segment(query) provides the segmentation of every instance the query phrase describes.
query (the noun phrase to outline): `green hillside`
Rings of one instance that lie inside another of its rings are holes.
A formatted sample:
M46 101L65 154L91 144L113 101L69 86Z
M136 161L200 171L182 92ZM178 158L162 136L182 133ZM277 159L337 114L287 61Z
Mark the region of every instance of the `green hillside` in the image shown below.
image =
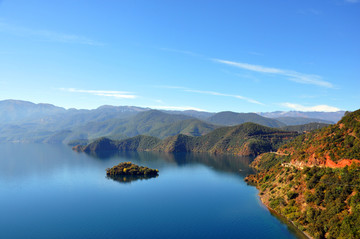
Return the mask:
M327 161L339 162L345 159L359 159L360 151L360 110L354 111L356 112L349 113L340 120L337 124L326 127L312 133L303 135L297 138L288 144L281 147L281 152L291 153L291 157L292 161L310 165L319 165L317 166L325 165Z
M280 144L296 136L298 133L284 131L263 126L252 123L247 123L237 126L219 128L203 136L194 137L181 134L169 137L161 141L152 137L138 136L146 143L141 147L137 145L133 148L133 142L137 141L136 137L119 141L107 140L102 149L103 142L96 141L81 149L85 151L117 150L124 151L131 151L135 150L148 151L171 152L207 152L217 154L225 154L225 153L237 155L255 156L261 153L276 150Z
M225 112L220 112L208 118L207 121L214 124L231 126L236 125L242 124L243 123L250 122L270 127L280 127L285 126L285 124L277 120L260 116L260 115L253 113L237 113L229 111L223 111Z
M240 125L231 127L220 128L202 137L195 138L193 151L196 152L225 153L229 153L237 155L250 155L254 156L264 152L276 150L280 144L287 140L291 139L297 135L296 133L283 131L278 129L271 128L252 123L245 123Z
M250 175L247 179L250 183L255 183L260 190L260 197L265 204L290 220L301 230L316 238L360 238L360 127L360 109L344 116L336 125L332 125L314 132L299 136L292 141L282 146L277 153L268 153L258 156L252 164L259 172L255 175Z
M160 139L150 136L139 135L134 137L122 140L112 140L104 137L96 140L88 145L84 146L79 145L72 148L77 151L91 152L110 151L146 151L150 150L160 143Z
M211 124L195 119L186 119L188 120L183 120L175 123L167 124L156 129L151 130L148 134L155 137L164 138L171 136L177 135L178 134L182 134L190 136L200 136L209 133L215 129L221 127L216 125Z

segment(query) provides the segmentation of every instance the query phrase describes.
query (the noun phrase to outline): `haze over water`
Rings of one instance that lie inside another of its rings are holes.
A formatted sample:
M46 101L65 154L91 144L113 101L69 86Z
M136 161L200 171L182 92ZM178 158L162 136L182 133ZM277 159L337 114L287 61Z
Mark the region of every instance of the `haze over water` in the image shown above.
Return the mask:
M206 155L184 154L164 155L149 153L122 153L92 156L74 152L69 147L61 145L19 144L1 144L0 171L0 238L141 238L145 237L178 238L297 238L287 226L274 217L259 201L256 187L248 186L243 180L244 176L251 171L247 165L250 159L227 156L217 157ZM105 177L105 169L124 161L131 161L137 164L159 169L159 177L145 180L137 180L127 183L121 183Z

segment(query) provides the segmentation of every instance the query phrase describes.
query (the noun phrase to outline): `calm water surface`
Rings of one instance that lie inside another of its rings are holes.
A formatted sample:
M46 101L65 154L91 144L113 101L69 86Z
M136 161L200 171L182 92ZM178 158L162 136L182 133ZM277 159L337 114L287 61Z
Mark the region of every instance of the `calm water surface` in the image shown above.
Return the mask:
M248 185L242 180L251 171L248 167L249 158L237 158L229 156L216 157L202 154L109 153L101 155L91 155L73 152L70 147L59 145L23 144L0 144L0 238L145 238L297 238L296 232L273 216L259 201L256 188ZM137 164L159 169L159 177L133 181L124 183L105 178L105 169L125 161L131 161Z

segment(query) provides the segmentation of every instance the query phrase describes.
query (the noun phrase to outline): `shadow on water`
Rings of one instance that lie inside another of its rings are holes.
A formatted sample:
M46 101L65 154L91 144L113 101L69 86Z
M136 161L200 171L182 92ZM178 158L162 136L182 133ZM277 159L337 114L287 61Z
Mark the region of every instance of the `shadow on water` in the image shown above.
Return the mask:
M116 157L127 159L127 160L139 163L156 162L165 162L171 165L179 167L198 164L205 165L215 170L215 171L239 174L240 175L245 177L246 175L254 173L253 169L248 166L253 161L253 157L238 156L230 155L217 155L205 153L173 153L151 152L130 152L108 151L104 151L102 152L92 152L87 154L96 159L104 160L108 160Z
M149 179L158 177L158 175L125 175L121 176L106 176L107 179L116 181L120 183L130 183L134 181L141 180L147 180Z
M283 216L279 214L274 211L269 209L270 212L272 216L276 218L282 223L286 225L288 230L299 239L308 239L308 237L294 225L287 219Z

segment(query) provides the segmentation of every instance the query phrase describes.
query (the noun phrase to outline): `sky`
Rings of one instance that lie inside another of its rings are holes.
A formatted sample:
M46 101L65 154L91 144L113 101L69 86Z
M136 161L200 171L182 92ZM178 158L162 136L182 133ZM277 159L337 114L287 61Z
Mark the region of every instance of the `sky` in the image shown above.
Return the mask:
M252 112L291 111L318 111L357 110L360 105L360 0L242 0L142 0L96 1L0 0L0 100L13 99L29 101L36 103L48 103L67 108L93 109L103 105L127 105L172 110L186 110Z

